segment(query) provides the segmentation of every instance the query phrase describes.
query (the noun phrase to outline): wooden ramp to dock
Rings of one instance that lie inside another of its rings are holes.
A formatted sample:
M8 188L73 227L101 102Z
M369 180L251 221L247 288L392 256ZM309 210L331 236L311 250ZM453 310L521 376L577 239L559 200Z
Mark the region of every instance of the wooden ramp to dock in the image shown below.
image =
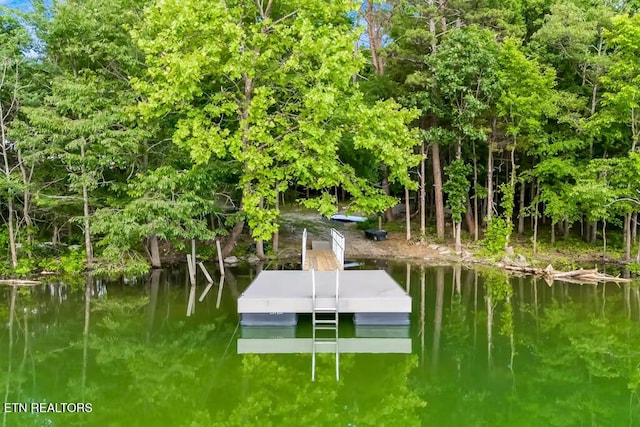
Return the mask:
M314 270L317 271L334 271L337 269L342 270L344 265L344 252L345 240L343 235L334 229L331 230L331 241L321 241L315 240L311 242L311 250L307 250L307 232L305 228L302 238L302 269L306 271Z
M342 268L336 256L332 250L312 250L307 250L306 255L305 264L303 268L306 272L312 269L316 271L334 271Z

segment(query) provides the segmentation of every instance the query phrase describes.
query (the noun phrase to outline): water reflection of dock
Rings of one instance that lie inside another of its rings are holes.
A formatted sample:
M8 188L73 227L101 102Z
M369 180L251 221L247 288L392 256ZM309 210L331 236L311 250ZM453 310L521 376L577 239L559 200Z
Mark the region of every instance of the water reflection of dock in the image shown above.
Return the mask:
M330 346L316 346L314 351L313 338L302 338L296 337L296 327L242 327L241 336L237 341L237 350L239 354L272 354L315 353L335 353L336 349ZM348 338L337 338L337 346L339 353L384 353L409 354L412 350L409 327L377 327L368 326L364 327L356 327L356 336Z
M279 354L302 353L312 353L313 349L313 338L306 338L246 339L240 338L238 341L238 354ZM377 338L338 338L338 343L339 353L401 353L406 354L411 353L411 339ZM315 353L335 353L334 348L324 347L317 347Z

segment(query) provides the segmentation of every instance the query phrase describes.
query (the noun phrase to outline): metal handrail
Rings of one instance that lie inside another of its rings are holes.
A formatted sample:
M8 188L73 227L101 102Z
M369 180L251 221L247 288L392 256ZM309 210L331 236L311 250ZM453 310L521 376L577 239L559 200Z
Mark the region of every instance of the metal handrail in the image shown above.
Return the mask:
M341 267L344 267L344 251L345 253L344 244L345 240L344 236L335 229L331 229L332 246L332 250L336 256L339 262Z
M312 291L312 309L315 313L316 301L316 291L315 272L312 266L311 271Z
M334 271L336 271L336 275L335 292L335 301L336 313L339 313L339 270L338 268Z
M302 265L301 269L304 270L305 268L306 257L307 243L307 232L306 227L303 231L302 242L302 250L301 254L302 258Z

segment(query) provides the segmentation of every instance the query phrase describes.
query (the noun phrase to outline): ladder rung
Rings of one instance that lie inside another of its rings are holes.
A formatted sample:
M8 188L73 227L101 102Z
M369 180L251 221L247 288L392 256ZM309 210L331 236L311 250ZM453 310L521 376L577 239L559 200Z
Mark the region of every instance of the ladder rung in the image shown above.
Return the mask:
M335 319L315 319L314 323L315 322L317 324L337 324L339 320Z
M313 328L315 328L315 330L337 330L337 325L317 325Z
M314 344L321 344L325 345L328 344L333 345L337 345L337 341L320 341L316 340L315 342L314 340Z
M337 312L339 308L335 307L316 307L315 309L314 307L314 312Z

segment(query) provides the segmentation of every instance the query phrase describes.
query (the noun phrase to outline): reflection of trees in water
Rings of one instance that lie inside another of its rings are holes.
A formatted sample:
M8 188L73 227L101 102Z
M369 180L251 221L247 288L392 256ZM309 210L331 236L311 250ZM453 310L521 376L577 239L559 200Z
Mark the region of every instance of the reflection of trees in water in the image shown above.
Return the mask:
M429 404L429 410L424 412L423 425L494 425L633 425L640 420L640 327L640 293L636 284L628 288L567 284L549 286L528 279L509 278L499 271L480 271L479 290L474 286L460 286L456 271L444 267L445 275L452 274L451 288L447 286L443 319L441 337L434 335L434 342L440 341L438 366L432 377L416 381L416 390ZM439 311L439 274L432 271L433 287L429 310ZM462 283L473 283L477 273L473 271L462 271Z
M416 337L415 355L341 355L341 381L335 382L333 354L319 354L317 382L309 381L311 355L235 355L233 315L220 310L205 312L206 304L191 319L184 316L187 289L169 288L164 274L150 277L143 290L129 286L102 299L91 293L44 287L18 290L0 288L6 303L0 310L3 337L0 343L0 392L7 401L93 401L95 412L84 417L56 414L55 421L61 425L83 420L88 425L292 425L469 425L471 420L476 425L632 425L640 419L638 391L640 384L640 291L636 283L620 288L614 286L535 283L529 279L509 279L500 272L424 268L412 268L414 313L412 329ZM32 416L19 425L42 424L46 419ZM246 280L238 273L234 289L239 292ZM403 264L397 280L404 284L407 267ZM492 364L486 364L490 347ZM5 424L16 425L10 417Z
M230 408L220 408L212 425L228 426L263 425L268 426L291 425L326 426L345 425L399 425L416 426L420 425L419 411L425 404L408 385L408 376L417 365L417 357L410 355L367 355L341 354L341 380L336 382L333 376L334 362L332 354L319 354L317 365L318 376L314 383L309 380L310 355L243 355L242 368L236 381L242 385L238 401Z

